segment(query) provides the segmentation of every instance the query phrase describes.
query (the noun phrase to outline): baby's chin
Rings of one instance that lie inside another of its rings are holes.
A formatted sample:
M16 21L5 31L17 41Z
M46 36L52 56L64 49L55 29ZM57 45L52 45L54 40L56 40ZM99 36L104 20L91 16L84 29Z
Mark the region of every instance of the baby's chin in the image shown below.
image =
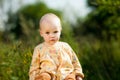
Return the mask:
M54 45L58 42L53 40L51 42L50 40L50 45Z
M48 46L52 46L56 44L58 42L54 41L48 41L50 42L46 42L44 43Z

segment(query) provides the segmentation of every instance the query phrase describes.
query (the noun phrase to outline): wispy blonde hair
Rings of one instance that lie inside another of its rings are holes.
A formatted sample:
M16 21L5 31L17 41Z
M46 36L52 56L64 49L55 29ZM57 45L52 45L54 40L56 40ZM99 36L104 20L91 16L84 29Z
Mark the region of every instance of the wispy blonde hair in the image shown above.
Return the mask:
M41 28L41 24L44 22L48 22L53 18L54 18L59 21L59 26L62 30L60 18L56 15L52 13L48 13L44 15L43 15L40 20L39 23L39 24Z

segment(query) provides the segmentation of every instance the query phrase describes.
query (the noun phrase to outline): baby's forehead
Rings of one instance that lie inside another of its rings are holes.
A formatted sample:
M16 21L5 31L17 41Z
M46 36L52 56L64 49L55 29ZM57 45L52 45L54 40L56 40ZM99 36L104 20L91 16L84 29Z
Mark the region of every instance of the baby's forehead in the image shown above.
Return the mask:
M56 15L52 14L47 14L45 15L41 18L40 23L45 22L51 22L55 20L60 21L60 20Z
M61 29L61 23L59 17L53 14L48 14L44 15L41 19L39 25L40 23L40 29L46 26L46 25L53 26L57 26L58 28L58 25Z

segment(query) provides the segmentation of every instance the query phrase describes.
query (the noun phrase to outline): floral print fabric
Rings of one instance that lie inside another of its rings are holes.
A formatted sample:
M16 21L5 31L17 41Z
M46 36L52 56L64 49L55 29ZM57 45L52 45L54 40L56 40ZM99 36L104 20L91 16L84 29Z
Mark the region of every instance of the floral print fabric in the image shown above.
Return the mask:
M83 75L81 66L76 55L72 49L67 43L63 42L57 42L55 46L50 47L46 45L43 43L42 43L35 47L32 59L29 73L30 79L31 80L35 80L35 76L37 76L44 72L45 72L49 73L52 77L52 80L64 80L66 76L67 76L72 73L74 73L76 75L81 75L79 76L84 77L84 75Z

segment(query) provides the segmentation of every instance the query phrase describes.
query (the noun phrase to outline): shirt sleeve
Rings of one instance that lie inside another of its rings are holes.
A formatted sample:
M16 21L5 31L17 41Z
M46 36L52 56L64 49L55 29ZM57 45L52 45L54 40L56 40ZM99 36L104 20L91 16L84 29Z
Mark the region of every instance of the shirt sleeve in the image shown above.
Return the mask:
M75 53L74 52L73 50L72 52L73 54L72 59L72 63L74 67L74 71L76 75L78 75L83 78L84 76L84 74L83 74L81 65Z
M76 54L70 46L68 45L69 50L70 52L69 53L71 56L72 63L74 67L74 71L75 75L80 76L82 79L84 76L84 74L83 74L81 65Z
M39 52L37 48L35 48L33 54L31 63L29 73L29 80L35 80L35 76L39 71L40 60L40 56Z

